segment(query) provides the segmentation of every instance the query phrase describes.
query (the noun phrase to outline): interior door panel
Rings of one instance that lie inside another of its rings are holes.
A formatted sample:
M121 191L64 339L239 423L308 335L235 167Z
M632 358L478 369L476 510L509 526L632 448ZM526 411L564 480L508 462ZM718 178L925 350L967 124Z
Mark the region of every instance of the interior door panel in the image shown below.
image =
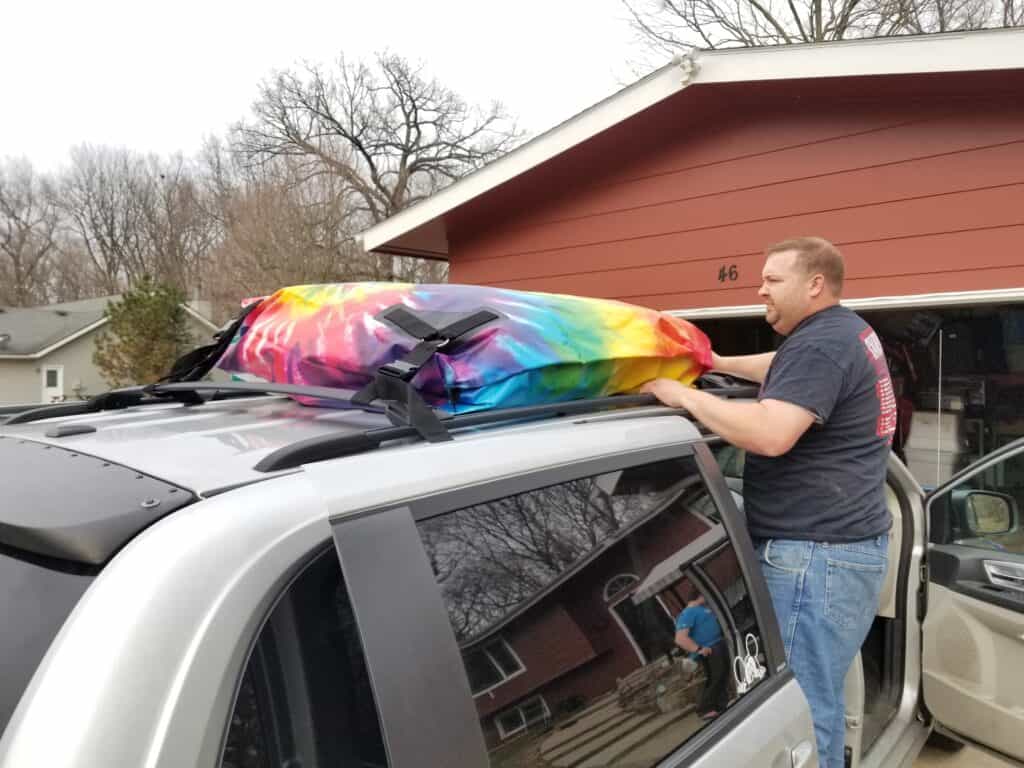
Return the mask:
M923 688L925 703L937 721L951 731L1017 760L1024 760L1024 617L1024 589L993 581L989 574L992 562L1004 565L994 573L1014 573L1013 565L1024 571L1024 556L993 550L954 544L932 546L929 553L930 576L924 625Z

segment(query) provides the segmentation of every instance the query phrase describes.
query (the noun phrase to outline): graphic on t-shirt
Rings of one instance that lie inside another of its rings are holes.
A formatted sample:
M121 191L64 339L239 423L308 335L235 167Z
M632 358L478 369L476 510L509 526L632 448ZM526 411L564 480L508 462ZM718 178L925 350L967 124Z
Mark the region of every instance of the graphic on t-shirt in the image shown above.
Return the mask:
M861 339L865 346L869 358L875 368L878 377L875 388L879 406L879 414L876 430L878 437L886 438L888 443L892 442L897 427L897 404L882 345L875 331L867 327L860 335Z

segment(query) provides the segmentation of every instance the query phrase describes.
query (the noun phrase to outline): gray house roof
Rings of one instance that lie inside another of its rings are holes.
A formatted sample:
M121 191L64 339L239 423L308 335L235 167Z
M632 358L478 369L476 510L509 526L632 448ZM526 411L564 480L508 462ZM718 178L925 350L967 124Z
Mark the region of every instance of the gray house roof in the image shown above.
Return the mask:
M119 299L119 295L108 296L31 308L0 307L0 358L39 358L79 337L100 327L106 323L105 310L108 304ZM189 315L213 330L217 327L207 318L186 304L182 306Z

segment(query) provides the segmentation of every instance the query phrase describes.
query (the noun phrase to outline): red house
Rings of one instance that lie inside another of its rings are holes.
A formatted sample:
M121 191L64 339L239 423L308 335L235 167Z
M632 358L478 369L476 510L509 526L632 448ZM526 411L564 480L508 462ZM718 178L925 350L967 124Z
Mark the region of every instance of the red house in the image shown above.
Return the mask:
M875 325L886 345L905 416L899 449L924 485L934 484L968 461L1024 433L1024 423L995 402L1024 402L1024 28L773 48L699 51L666 66L421 203L364 233L367 250L449 260L451 281L621 299L676 313L699 322L722 353L762 351L779 343L762 320L757 291L765 246L788 237L814 233L834 241L846 255L848 275L843 299Z

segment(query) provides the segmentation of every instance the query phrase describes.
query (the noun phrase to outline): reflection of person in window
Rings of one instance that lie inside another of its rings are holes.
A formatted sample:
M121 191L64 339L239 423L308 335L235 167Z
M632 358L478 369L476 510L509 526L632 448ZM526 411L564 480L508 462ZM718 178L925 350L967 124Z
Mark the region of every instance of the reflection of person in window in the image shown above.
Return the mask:
M691 658L701 663L707 681L697 704L697 714L707 720L715 717L727 706L728 654L719 625L712 611L706 606L703 595L697 595L677 617L675 643L683 650L689 652Z

